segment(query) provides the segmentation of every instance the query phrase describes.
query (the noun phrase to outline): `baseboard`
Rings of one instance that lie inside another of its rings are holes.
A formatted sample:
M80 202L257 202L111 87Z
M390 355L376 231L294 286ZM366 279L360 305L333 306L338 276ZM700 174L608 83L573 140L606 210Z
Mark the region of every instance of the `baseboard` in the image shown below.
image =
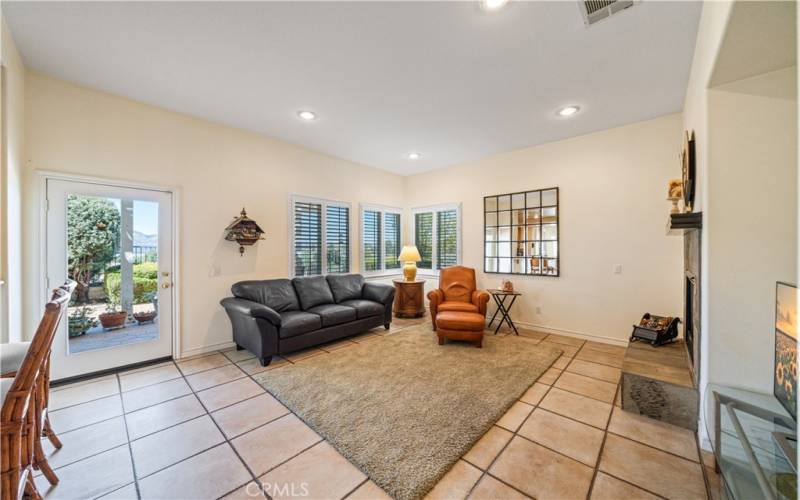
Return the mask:
M176 359L182 359L209 353L215 351L229 349L235 346L235 343L232 341L228 341L210 345L192 348L184 350L179 355Z
M555 327L519 321L515 321L516 325L529 329L541 331L547 333L559 334L584 340L589 340L618 346L627 347L629 341L595 334L571 330Z

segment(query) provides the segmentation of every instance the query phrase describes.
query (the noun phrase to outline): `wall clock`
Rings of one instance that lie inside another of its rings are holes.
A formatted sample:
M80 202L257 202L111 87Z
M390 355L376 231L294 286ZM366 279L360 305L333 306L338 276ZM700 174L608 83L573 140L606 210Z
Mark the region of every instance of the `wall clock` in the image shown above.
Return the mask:
M696 183L695 137L693 132L685 131L683 147L681 156L682 164L682 182L685 213L692 212L693 208Z

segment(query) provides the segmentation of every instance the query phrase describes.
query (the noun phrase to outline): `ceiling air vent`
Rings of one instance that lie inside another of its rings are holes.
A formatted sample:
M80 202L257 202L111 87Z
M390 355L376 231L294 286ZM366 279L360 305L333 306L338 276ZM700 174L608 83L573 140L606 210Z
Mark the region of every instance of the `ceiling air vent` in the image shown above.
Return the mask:
M634 4L634 0L581 0L579 3L584 20L587 27L610 16L630 7Z

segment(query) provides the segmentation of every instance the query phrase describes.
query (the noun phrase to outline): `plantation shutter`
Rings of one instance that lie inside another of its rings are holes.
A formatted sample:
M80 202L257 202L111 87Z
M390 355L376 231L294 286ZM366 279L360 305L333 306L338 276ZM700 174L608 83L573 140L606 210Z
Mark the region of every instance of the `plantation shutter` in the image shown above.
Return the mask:
M316 203L295 201L294 206L294 276L322 275L322 204Z
M440 269L458 264L458 225L457 210L450 210L440 211L436 213L437 219L436 229L437 235L437 269Z
M349 252L350 237L349 232L349 207L329 205L326 208L326 254L327 268L326 273L346 273L350 271Z
M432 269L432 249L433 227L433 212L415 213L415 244L419 252L422 259L417 265L418 268Z
M400 263L398 259L400 251L401 234L400 219L400 214L387 212L385 214L385 269L395 269L400 268Z
M376 271L381 269L381 212L372 210L364 210L362 223L363 231L363 246L364 254L363 259L365 271Z

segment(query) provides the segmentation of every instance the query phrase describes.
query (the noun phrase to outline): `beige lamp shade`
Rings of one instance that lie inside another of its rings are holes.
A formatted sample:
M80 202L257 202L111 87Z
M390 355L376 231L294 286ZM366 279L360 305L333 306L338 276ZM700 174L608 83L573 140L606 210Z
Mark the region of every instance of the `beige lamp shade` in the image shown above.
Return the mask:
M422 260L419 252L416 246L412 245L407 245L402 247L399 257L399 262L417 262Z

